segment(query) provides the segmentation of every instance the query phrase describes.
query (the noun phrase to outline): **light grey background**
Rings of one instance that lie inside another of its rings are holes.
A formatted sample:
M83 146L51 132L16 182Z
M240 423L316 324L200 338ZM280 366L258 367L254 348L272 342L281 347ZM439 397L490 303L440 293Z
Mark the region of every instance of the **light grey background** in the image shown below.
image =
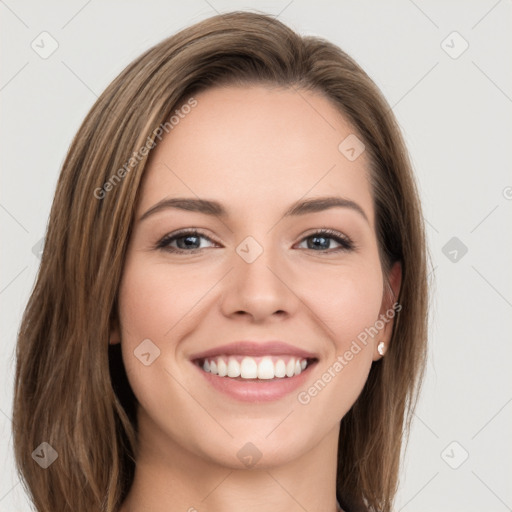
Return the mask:
M31 510L13 465L11 423L15 338L39 264L34 248L43 236L58 175L71 139L98 95L125 66L147 48L188 25L217 13L237 9L259 10L273 14L300 32L322 36L336 43L356 59L382 89L401 124L415 167L425 212L436 287L431 299L433 309L428 374L402 471L396 511L512 511L512 436L512 388L510 380L512 289L512 246L510 242L512 199L511 153L512 117L511 0L447 1L269 1L199 0L187 2L151 1L0 1L2 62L0 79L2 162L0 202L1 242L0 308L2 335L0 347L0 512ZM44 59L31 47L32 41L40 53L51 50L52 38L59 44L56 52ZM46 30L52 37L39 35Z

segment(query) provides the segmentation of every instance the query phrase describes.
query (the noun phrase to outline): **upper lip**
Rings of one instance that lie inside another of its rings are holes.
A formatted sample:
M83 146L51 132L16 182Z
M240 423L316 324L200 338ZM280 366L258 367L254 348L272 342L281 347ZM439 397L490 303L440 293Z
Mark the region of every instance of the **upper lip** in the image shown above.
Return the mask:
M235 342L218 346L212 348L192 355L189 359L201 359L223 355L244 355L248 356L283 355L289 355L306 359L318 358L314 353L298 348L297 347L281 341L267 341L263 342L251 341L237 341Z

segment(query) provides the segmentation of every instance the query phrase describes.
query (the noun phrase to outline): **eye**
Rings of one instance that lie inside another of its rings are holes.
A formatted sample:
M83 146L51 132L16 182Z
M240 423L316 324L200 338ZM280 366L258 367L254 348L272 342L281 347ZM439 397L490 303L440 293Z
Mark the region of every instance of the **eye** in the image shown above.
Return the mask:
M205 240L213 244L218 246L217 242L200 231L192 229L188 229L166 235L157 243L156 248L160 249L173 253L196 253L209 246L201 243ZM349 251L355 249L355 245L350 238L336 231L329 229L321 229L304 238L301 244L305 242L308 246L304 248L317 252L326 253L330 253L342 251ZM333 242L340 247L331 248Z
M203 240L207 240L215 244L215 242L209 237L197 230L186 230L167 235L160 240L155 248L165 250L174 253L194 253L206 247L200 242Z
M305 248L318 252L330 253L342 251L348 251L353 250L355 246L351 239L344 235L336 231L329 229L321 229L304 238L302 243L307 242L307 247ZM333 241L340 246L329 251L332 241Z

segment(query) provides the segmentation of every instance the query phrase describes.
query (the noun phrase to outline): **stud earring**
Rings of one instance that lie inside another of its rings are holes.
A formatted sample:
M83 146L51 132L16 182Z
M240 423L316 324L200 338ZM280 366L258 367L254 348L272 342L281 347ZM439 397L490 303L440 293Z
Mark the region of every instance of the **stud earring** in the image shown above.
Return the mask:
M378 343L377 349L378 351L381 356L385 355L384 354L384 351L385 343L382 341Z

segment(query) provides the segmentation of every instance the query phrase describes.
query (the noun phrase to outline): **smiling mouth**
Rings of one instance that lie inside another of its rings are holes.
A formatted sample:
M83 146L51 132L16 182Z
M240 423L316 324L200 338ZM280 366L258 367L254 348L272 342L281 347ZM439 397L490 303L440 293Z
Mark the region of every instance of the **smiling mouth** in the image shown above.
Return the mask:
M241 381L266 381L290 378L299 375L308 369L312 365L317 362L317 358L306 358L287 355L272 355L255 357L244 355L220 355L220 356L200 358L193 361L203 371L219 377Z

